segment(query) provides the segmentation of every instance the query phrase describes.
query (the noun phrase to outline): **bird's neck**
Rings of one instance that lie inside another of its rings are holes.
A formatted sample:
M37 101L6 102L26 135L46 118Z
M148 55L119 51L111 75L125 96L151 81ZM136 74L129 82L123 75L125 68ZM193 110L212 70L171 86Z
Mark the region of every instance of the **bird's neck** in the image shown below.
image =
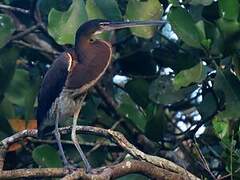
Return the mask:
M82 63L84 64L87 59L88 61L88 58L87 58L89 55L89 51L91 48L89 38L82 38L76 43L75 47L75 51L77 58L78 63Z

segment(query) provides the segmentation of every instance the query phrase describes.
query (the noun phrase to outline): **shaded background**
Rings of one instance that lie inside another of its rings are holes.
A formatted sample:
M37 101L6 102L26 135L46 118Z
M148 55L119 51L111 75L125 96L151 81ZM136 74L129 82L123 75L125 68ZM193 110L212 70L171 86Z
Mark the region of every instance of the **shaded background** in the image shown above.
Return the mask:
M124 133L128 140L146 153L161 156L176 162L199 176L203 176L209 179L232 174L231 178L240 179L240 146L239 142L240 92L239 75L240 71L239 52L239 39L240 35L239 14L240 2L236 0L183 0L179 2L174 0L57 0L1 0L0 11L0 140L26 128L36 128L35 112L37 105L36 97L44 74L57 56L66 49L72 46L77 28L87 20L98 18L114 20L166 20L166 24L161 27L146 27L126 29L102 34L97 37L113 42L113 62L101 82L89 94L80 116L79 124L111 128ZM12 145L8 152L4 169L40 167L62 167L62 163L56 149L56 144L52 141L43 141L35 139L25 139L20 143ZM130 158L123 150L103 138L89 135L79 135L80 142L92 165L97 167ZM64 148L70 161L76 165L81 164L80 158L74 147L69 141L69 136L65 136ZM146 178L139 175L130 175L120 179L127 179ZM10 9L3 5L22 8L21 9ZM63 125L71 124L70 118Z

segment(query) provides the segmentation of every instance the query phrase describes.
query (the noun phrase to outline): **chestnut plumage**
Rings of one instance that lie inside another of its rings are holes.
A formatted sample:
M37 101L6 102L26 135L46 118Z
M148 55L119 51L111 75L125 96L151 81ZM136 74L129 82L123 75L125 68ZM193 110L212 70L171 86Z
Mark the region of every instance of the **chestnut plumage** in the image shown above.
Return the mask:
M143 21L121 22L114 22L106 20L100 20L98 19L89 21L80 26L76 33L74 48L70 49L63 53L55 60L43 79L38 98L37 118L38 124L38 133L39 137L43 137L53 130L57 141L61 156L65 166L69 166L68 162L64 154L63 148L60 139L60 134L58 128L58 123L68 116L73 116L72 140L78 151L84 163L85 168L88 173L92 169L81 149L78 143L76 135L76 128L78 116L79 114L88 90L95 85L98 80L102 77L107 68L110 64L111 60L112 51L110 43L102 40L91 40L94 35L102 32L129 27L153 25L160 25L164 23L161 21Z

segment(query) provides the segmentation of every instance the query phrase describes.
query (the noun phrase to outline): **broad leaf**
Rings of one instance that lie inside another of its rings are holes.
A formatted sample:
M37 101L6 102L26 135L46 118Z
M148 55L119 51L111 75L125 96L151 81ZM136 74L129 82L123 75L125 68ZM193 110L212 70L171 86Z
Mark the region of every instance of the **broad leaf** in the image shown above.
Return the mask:
M0 54L0 80L1 84L0 89L0 96L3 96L11 81L13 77L15 69L17 57L18 55L17 49L13 48L3 48L5 49L1 49ZM0 97L0 101L1 103L1 99Z
M212 122L213 122L213 127L216 134L220 139L224 139L223 138L228 136L229 134L229 130L228 132L229 127L229 123L228 122L223 120L218 117L214 118Z
M172 80L168 77L164 76L160 77L153 81L150 86L149 89L149 98L154 102L158 104L170 104L178 102L189 96L191 92L193 92L196 88L196 86L192 86L185 88L184 88L177 90L174 88Z
M146 125L145 132L146 136L152 140L157 142L161 140L164 133L166 132L167 128L167 119L163 109L160 107L158 107L155 111L151 116L152 116L148 121ZM148 106L148 109L152 107Z
M147 121L146 117L142 109L136 105L128 95L124 93L119 96L120 102L120 106L118 108L118 112L119 112L133 123L134 123L143 133L147 122Z
M239 1L237 0L218 0L220 14L225 20L236 21L238 20L239 12Z
M9 101L15 105L25 109L24 110L25 114L24 115L26 120L28 120L33 117L34 105L35 100L37 95L40 83L40 77L37 73L32 75L27 71L23 69L17 69L15 72L13 79L5 94Z
M14 107L9 100L5 97L1 103L0 104L0 115L8 119L11 118L13 118L15 116Z
M89 3L88 1L92 1L92 4L95 4L95 8L91 10L94 10L101 11L103 15L106 19L113 20L121 20L122 18L122 16L117 3L115 0L89 0L86 2ZM101 16L99 17L95 17L97 18L101 18Z
M21 69L16 69L13 79L6 93L6 97L8 97L9 101L15 105L17 105L23 107L25 104L26 91L30 88L29 83L29 75L28 71Z
M159 20L163 12L163 9L159 1L157 0L140 1L136 0L130 0L132 1L128 1L127 8L125 16L126 20ZM156 27L139 27L135 28L131 28L132 33L135 35L140 37L149 39L150 38L153 36L156 30Z
M178 73L174 79L174 86L176 89L180 89L181 87L185 87L192 83L194 83L201 82L207 75L206 69L205 68L201 62L190 69L184 70Z
M203 40L201 34L197 28L191 16L187 11L186 9L179 7L172 7L168 15L168 19L174 31L178 36L181 39L188 45L196 48L200 48L201 46L201 41Z
M86 3L86 9L88 16L89 19L107 19L106 17L100 8L98 7L97 2L96 0L87 0ZM107 32L103 32L105 33L102 33L96 36L99 36L97 37L104 39L108 39L109 37L109 33Z
M222 112L220 114L222 118L228 118L226 119L233 118L239 118L240 116L240 110L239 112L240 106L240 96L239 92L240 86L240 82L238 78L228 70L224 70L218 69L215 81L215 90L220 91L224 93L225 101L225 110Z
M148 87L149 85L147 81L143 79L136 79L131 81L130 81L125 85L125 89L134 101L139 105L143 107L145 107L147 106L149 102L148 93Z
M214 1L212 0L191 0L190 3L190 4L195 5L199 5L208 6Z
M32 155L33 159L39 166L46 167L62 167L62 162L57 151L52 147L48 145L41 145L39 146L33 150Z
M12 130L8 122L9 117L10 118L13 118L15 116L14 107L9 101L9 100L5 97L1 103L0 104L0 132L3 132L9 135L12 133Z
M4 14L0 14L0 48L2 48L9 39L10 38L12 33L15 31L15 27L13 22L11 18L8 16Z
M217 100L211 92L208 93L203 95L203 99L202 99L201 103L197 104L196 107L199 112L201 116L202 120L204 120L210 117L216 112L218 107L217 106ZM210 107L212 108L209 108Z
M237 39L233 39L232 35L233 35L239 32L240 28L240 23L237 21L231 21L221 18L217 21L217 24L222 33L224 38L226 39L227 38L231 38L229 39L228 40L228 41L226 45L227 47L225 48L228 48L228 46L233 44L233 42Z
M80 25L88 19L87 14L85 8L85 4L83 0L73 0L71 5L67 11L63 12L59 11L55 9L51 9L51 10L48 17L48 31L51 36L60 44L74 44L75 34Z

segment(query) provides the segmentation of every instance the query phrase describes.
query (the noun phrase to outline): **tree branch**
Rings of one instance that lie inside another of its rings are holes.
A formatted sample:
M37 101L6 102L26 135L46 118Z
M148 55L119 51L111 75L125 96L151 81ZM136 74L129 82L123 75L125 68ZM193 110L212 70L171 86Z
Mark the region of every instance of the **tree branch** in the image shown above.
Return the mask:
M37 24L33 26L32 26L29 28L28 28L21 32L17 34L12 36L8 41L7 43L9 43L11 41L21 38L26 35L32 32L41 26L41 24Z
M77 132L80 133L91 134L103 136L109 138L115 142L135 158L143 160L152 164L156 166L170 171L176 173L187 176L190 179L199 179L185 169L181 167L170 161L160 157L146 154L138 149L125 138L124 135L118 132L109 129L105 129L97 127L87 126L77 126ZM1 141L1 143L6 149L11 144L25 137L35 137L37 136L37 132L36 128L31 130L25 130L15 134ZM69 127L64 127L59 129L60 133L62 134L66 134L71 132L71 126L67 126Z
M141 161L135 160L127 160L129 161L124 161L118 164L112 165L105 167L94 169L92 173L87 174L84 169L80 168L75 171L71 174L69 174L69 170L62 168L40 168L26 169L10 170L2 171L0 174L0 179L17 179L21 178L52 177L64 177L63 180L82 179L90 179L101 180L113 179L134 173L138 173L148 177L152 179L168 179L181 180L188 179L186 176L180 175L155 166L149 163Z
M109 166L104 168L97 169L93 170L97 172L90 174L85 174L82 170L76 171L69 175L65 176L62 180L70 180L77 179L81 178L86 179L104 180L113 179L134 173L138 173L148 177L152 179L167 179L182 180L187 179L186 176L185 176L170 172L164 169L155 166L149 163L135 160L128 160L130 161L125 161L118 164Z
M69 170L62 168L35 168L31 169L23 169L11 170L1 171L0 175L0 179L14 179L25 178L42 177L62 177L68 174L69 172Z
M5 5L1 3L0 4L0 9L8 10L18 12L25 14L30 14L30 11L28 10L16 7Z

